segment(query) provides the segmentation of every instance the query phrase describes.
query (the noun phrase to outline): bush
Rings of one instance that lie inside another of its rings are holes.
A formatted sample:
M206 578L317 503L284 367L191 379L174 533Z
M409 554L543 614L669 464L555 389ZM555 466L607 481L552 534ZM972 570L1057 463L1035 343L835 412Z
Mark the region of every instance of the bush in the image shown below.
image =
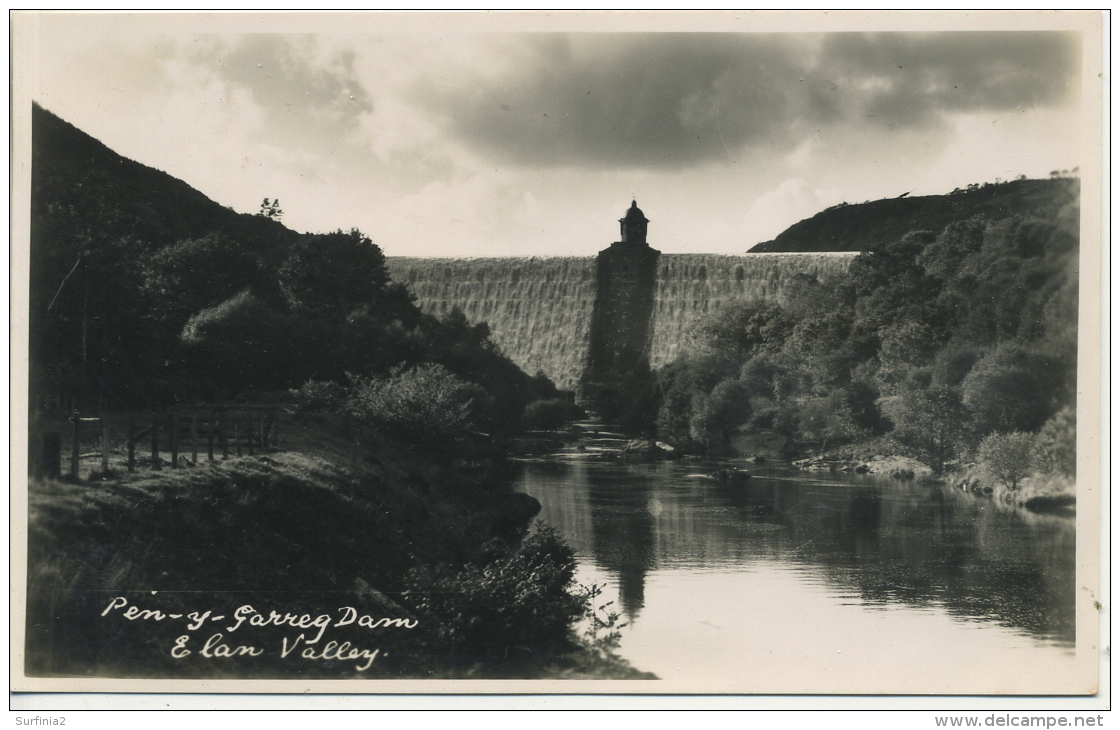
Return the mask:
M409 578L409 602L434 633L428 638L438 647L449 648L465 660L528 658L533 654L562 654L575 649L574 624L584 613L585 599L572 591L576 565L574 554L553 529L541 526L536 533L525 539L516 554L497 557L483 564L469 565L460 570L424 568L413 569Z
M1009 491L1017 490L1022 480L1030 473L1031 456L1034 439L1031 434L1021 432L992 434L984 438L979 447L978 458L981 468L988 477Z
M584 408L560 398L533 401L527 406L523 418L523 423L526 428L535 429L552 429L557 428L570 421L587 417Z
M290 391L298 407L304 410L313 411L333 411L338 410L342 407L345 400L345 390L337 383L333 381L325 381L309 380L299 388Z
M489 398L483 388L458 378L440 365L422 365L406 370L398 369L388 378L356 379L345 406L348 413L363 422L384 430L391 435L416 443L432 446L446 446L448 440L461 436L474 428L484 418Z

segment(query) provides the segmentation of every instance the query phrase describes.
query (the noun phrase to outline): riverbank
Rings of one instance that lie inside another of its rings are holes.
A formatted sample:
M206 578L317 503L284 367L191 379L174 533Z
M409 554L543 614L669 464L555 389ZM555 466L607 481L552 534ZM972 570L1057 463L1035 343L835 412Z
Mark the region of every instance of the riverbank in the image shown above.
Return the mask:
M289 413L282 416L280 449L175 469L126 473L121 452L111 454L111 477L100 482L33 481L29 486L27 672L36 676L264 678L504 678L647 678L610 652L610 632L584 632L592 599L572 581L575 565L571 551L555 531L526 532L536 512L531 500L511 496L510 465L492 453L450 463L339 418L321 414Z
M786 465L805 471L821 471L879 475L901 480L916 480L949 485L964 492L992 498L1003 504L1029 509L1033 512L1066 515L1074 515L1076 503L1076 485L1074 480L1052 475L1029 474L1012 489L978 464L952 462L940 476L924 462L907 455L907 449L893 439L881 438L858 442L806 455L804 446L776 431L739 432L724 449L708 451L706 456L747 462L751 464ZM627 441L622 434L614 433L612 457L644 458L651 460L698 458L699 444L672 444L651 440Z
M903 480L936 481L968 493L990 497L1002 503L1035 511L1058 514L1074 514L1076 502L1076 485L1074 480L1052 475L1031 473L1013 488L1002 482L979 463L956 463L949 465L944 474L936 475L929 466L911 457L901 454L902 449L888 439L880 439L836 448L817 456L794 460L791 465L802 470L880 474Z

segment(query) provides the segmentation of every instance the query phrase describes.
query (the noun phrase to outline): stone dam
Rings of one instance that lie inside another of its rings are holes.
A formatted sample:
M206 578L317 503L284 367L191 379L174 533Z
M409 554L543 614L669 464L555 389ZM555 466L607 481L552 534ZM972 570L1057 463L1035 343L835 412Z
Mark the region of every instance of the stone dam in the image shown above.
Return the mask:
M780 300L795 275L803 274L822 279L844 272L856 253L766 253L735 255L695 254L661 254L645 242L646 220L635 204L622 220L622 239L594 257L429 258L389 257L387 263L392 279L409 287L423 312L442 317L457 306L471 322L488 322L493 342L527 373L545 372L561 389L578 391L582 382L595 375L623 376L637 367L658 368L674 360L691 326L699 319L731 303L756 298Z

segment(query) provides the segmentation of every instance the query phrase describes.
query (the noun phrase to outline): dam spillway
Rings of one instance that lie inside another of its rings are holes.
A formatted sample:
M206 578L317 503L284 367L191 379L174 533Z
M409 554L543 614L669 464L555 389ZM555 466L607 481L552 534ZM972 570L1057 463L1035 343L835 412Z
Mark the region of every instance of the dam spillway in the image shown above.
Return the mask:
M561 389L575 390L586 366L593 309L597 294L596 257L427 258L389 257L387 262L392 279L405 284L416 297L418 306L425 312L441 318L457 306L472 323L487 322L493 342L520 367L531 375L543 370ZM649 364L656 369L676 358L691 326L698 320L730 303L757 298L780 300L795 275L804 274L822 279L845 272L855 253L765 253L737 255L693 254L661 254L657 260L648 351Z
M795 276L802 274L822 280L844 273L856 253L838 252L834 253L765 253L738 255L694 254L663 254L659 257L655 289L649 357L651 367L655 369L674 361L693 323L728 304L759 298L780 301Z
M621 222L621 239L593 257L422 258L392 257L385 259L392 279L408 286L422 312L441 318L458 307L471 323L487 322L493 343L526 373L543 372L563 390L582 390L584 395L622 381L647 367L656 369L673 361L696 321L732 303L758 298L780 301L795 277L805 275L822 280L844 273L857 252L811 253L750 253L742 255L692 254L662 254L645 242L648 221L634 202Z
M596 258L591 257L429 258L387 257L387 263L392 280L405 284L416 297L416 304L426 313L441 318L457 306L472 323L486 322L490 328L492 341L525 372L532 374L543 371L562 389L573 390L580 378L586 357L595 293Z

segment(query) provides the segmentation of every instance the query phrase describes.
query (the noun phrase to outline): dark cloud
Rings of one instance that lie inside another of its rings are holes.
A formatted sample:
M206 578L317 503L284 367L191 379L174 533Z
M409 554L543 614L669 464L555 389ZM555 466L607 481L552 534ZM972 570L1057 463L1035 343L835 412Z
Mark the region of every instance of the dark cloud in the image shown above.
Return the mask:
M427 80L416 92L423 103L465 141L515 163L607 167L688 166L720 158L736 159L745 147L791 149L804 135L823 127L848 125L935 129L943 123L945 113L999 110L1057 104L1074 91L1080 55L1076 34L963 32L935 34L602 34L533 36L523 39L517 63L507 73L476 75L449 68L447 78Z
M1045 32L958 32L931 34L888 33L874 34L838 34L826 37L817 74L831 79L845 98L844 103L854 111L884 124L923 127L937 124L945 112L1002 111L1059 104L1077 91L1080 49L1076 34Z
M373 108L370 97L355 76L353 67L354 53L349 51L322 56L313 37L259 34L245 36L236 47L211 57L210 62L225 79L249 89L255 101L269 117L269 127L273 132L282 134L286 131L297 137L303 136L309 128L326 135L337 134L353 128L359 115Z

